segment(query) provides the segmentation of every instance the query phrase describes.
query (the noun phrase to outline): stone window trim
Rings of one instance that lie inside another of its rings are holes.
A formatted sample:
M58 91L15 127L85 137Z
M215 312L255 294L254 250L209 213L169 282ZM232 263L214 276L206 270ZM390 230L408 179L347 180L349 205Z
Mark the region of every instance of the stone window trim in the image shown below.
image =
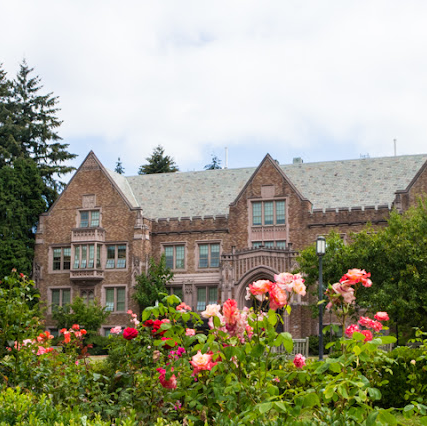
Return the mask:
M71 286L69 285L65 285L63 286L59 286L49 287L47 296L48 300L48 313L52 314L52 303L53 299L52 294L53 291L58 290L60 291L60 306L63 306L63 290L69 290L70 292L70 303L72 303L73 299L73 290Z
M101 306L106 307L107 299L107 289L115 289L114 296L114 307L112 311L109 311L110 315L127 313L128 307L128 286L125 284L107 284L102 286L101 291ZM116 309L117 305L117 289L124 289L125 291L124 309L122 310L118 310Z
M275 198L257 198L248 200L248 207L249 225L252 227L259 227L257 228L265 227L286 226L288 221L288 197L280 197ZM278 223L277 206L277 202L284 202L284 214L283 223ZM266 218L266 203L273 203L272 219L272 223L265 224ZM261 209L260 213L261 223L254 224L254 204L259 203L261 204Z
M71 244L54 244L49 246L48 251L48 273L51 274L62 274L66 273L69 274L72 264L72 249ZM68 249L66 248L71 249L71 258L70 267L69 269L65 269L63 268L64 264L63 265L64 255L64 249ZM60 269L54 270L54 250L56 249L61 249L61 265Z
M92 208L79 208L76 213L76 229L85 229L102 228L102 207L94 207ZM81 226L81 214L87 212L88 214L88 221L86 226ZM94 212L98 213L98 222L95 226L91 224L93 218L92 218L92 212Z
M221 304L218 301L219 297L220 297L218 284L204 284L202 285L195 285L195 289L193 301L193 309L197 312L201 312L205 310L207 305L212 304ZM199 295L204 289L205 296L205 300L199 300ZM213 295L213 290L216 290L216 296L215 300L210 300Z
M101 249L101 267L105 268L105 271L127 271L129 263L129 244L126 242L104 242L105 249ZM109 247L115 247L114 267L107 267L107 265L111 259L108 258L109 254ZM124 258L119 258L119 248L124 246L125 250L124 267L118 267L118 265L124 263L118 261Z
M173 247L173 268L169 268L172 270L170 271L183 272L187 270L188 264L187 266L188 251L187 247L188 245L187 241L175 241L173 242L162 242L161 245L161 255L165 254L166 256L166 247ZM176 265L176 259L177 261L176 252L176 247L183 247L184 249L184 257L183 268L177 268Z
M254 248L259 248L264 247L262 248L281 249L286 249L287 245L287 244L286 240L276 240L274 241L252 241L252 243L251 247Z
M195 267L196 271L218 270L220 266L222 249L222 240L217 240L211 239L213 240L199 240L195 241ZM205 245L209 246L208 247L208 265L204 267L200 265L200 247ZM211 266L212 253L211 248L212 245L219 245L218 262L218 266Z
M94 242L80 242L78 243L73 243L71 246L71 270L78 270L85 269L83 270L103 269L103 250L104 243ZM86 259L82 258L83 252L82 247L86 247ZM78 250L79 258L78 267L76 267L76 253ZM91 259L91 252L93 255L93 266L89 266ZM93 246L93 254L91 251L89 246ZM82 267L85 263L87 265ZM86 262L82 262L82 260Z

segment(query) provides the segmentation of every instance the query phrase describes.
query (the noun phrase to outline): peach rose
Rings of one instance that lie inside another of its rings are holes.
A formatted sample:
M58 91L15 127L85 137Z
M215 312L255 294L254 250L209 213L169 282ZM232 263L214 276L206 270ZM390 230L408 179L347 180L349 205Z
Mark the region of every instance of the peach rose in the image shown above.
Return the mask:
M206 310L202 312L201 311L201 316L205 318L209 318L215 316L217 316L220 311L221 307L220 305L216 304L211 304L206 306Z
M387 321L389 320L389 316L388 316L387 312L379 311L381 312L377 312L373 317L379 321Z

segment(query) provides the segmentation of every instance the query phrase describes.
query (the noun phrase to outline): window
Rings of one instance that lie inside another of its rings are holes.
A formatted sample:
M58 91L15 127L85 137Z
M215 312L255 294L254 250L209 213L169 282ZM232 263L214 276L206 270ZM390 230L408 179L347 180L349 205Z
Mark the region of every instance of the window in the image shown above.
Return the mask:
M199 268L218 268L220 261L220 243L211 243L209 244L199 244Z
M180 298L182 302L184 300L183 295L183 291L182 287L169 287L169 294L171 295L173 294Z
M126 268L126 245L112 245L107 247L107 259L106 268L111 269L117 268L120 269Z
M56 328L49 328L50 335L51 333L55 338L58 337L59 333L59 330Z
M176 245L174 246L164 246L164 250L166 262L166 267L173 269L185 269L185 245Z
M96 264L96 268L101 268L100 259L101 244L91 244L89 245L78 245L74 246L74 260L73 269L87 269L85 268L93 269Z
M114 312L124 312L126 309L126 299L125 301L126 293L126 287L109 287L105 289L105 306L107 311Z
M285 200L279 201L272 201L252 202L252 222L253 226L268 225L274 225L285 224Z
M99 219L100 219L100 215L99 210L95 210L91 211L81 211L80 214L80 227L84 228L87 227L98 227L100 222Z
M58 306L63 306L70 303L71 295L71 289L69 288L64 288L62 289L51 289L51 297L52 311L56 310Z
M64 247L62 248L54 248L53 251L53 270L55 271L66 270L70 270L71 258L71 247Z
M86 305L89 306L94 304L95 295L93 289L86 289L80 291L80 296L83 300Z
M263 242L259 241L255 241L253 242L252 243L252 248L261 248L259 247L271 248L286 249L286 241L267 241Z
M198 287L197 290L197 311L201 311L205 310L207 305L212 304L217 304L218 300L218 288L216 287Z

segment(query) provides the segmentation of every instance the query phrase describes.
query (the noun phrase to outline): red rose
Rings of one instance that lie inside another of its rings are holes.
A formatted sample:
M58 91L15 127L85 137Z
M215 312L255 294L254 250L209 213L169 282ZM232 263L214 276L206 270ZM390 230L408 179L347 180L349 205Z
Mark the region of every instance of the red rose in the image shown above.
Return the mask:
M128 328L125 329L123 333L123 337L128 340L131 340L138 336L138 332L136 329L128 327Z

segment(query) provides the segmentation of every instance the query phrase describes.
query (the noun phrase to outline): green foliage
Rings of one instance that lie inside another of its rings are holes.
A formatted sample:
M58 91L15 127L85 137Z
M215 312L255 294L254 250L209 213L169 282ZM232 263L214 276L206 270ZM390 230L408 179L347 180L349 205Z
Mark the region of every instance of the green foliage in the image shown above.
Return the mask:
M156 301L162 299L161 294L166 292L166 286L173 278L173 274L170 269L166 267L166 260L163 254L158 264L154 258L150 258L148 272L142 274L136 278L137 283L135 286L135 290L133 297L138 303L141 310L154 305Z
M71 304L67 304L63 306L58 306L53 310L52 317L57 323L58 328L65 328L67 329L71 328L73 324L78 324L81 328L85 328L89 332L96 332L106 320L111 313L108 311L98 303L91 303L87 304L82 298L76 297Z
M164 155L164 148L159 144L154 150L152 155L146 158L149 164L141 165L138 172L139 175L151 174L176 172L179 170L174 161L172 157Z
M18 275L16 271L12 271L10 275L5 277L0 284L0 357L7 353L6 347L13 346L15 341L21 341L25 338L34 336L39 329L39 313L37 301L39 296L38 292L34 290L34 283L24 276Z
M31 273L34 243L34 234L40 214L53 204L64 184L56 179L74 168L62 164L76 156L67 152L68 144L62 144L57 129L61 123L56 116L58 99L50 93L45 95L41 93L42 88L39 77L31 75L33 71L23 60L15 80L8 80L4 71L0 68L0 212L0 237L2 242L0 250L0 276L4 276L14 267L27 274Z
M205 165L204 169L207 170L221 169L221 161L216 155L212 155L212 160L210 164Z
M359 233L350 235L350 242L346 246L336 233L330 233L326 240L327 246L326 254L323 259L323 276L325 284L331 284L338 282L343 273L352 268L360 268L370 272L376 291L371 291L367 288L361 288L358 295L358 306L364 308L373 313L379 311L387 311L398 335L405 340L413 336L413 326L427 327L427 206L425 201L418 200L418 204L402 214L393 211L390 216L387 227L375 231L370 227ZM306 284L312 287L318 280L318 260L313 245L302 251L299 258L300 270L306 277Z
M34 246L34 227L38 220L40 214L45 210L46 206L43 196L43 182L36 165L32 160L19 157L13 163L9 163L0 168L0 238L2 242L0 246L0 276L6 276L14 267L28 275L32 269L32 261Z
M118 157L118 160L116 164L115 169L114 171L119 174L124 174L125 170L123 166L121 160L120 162L120 157Z

